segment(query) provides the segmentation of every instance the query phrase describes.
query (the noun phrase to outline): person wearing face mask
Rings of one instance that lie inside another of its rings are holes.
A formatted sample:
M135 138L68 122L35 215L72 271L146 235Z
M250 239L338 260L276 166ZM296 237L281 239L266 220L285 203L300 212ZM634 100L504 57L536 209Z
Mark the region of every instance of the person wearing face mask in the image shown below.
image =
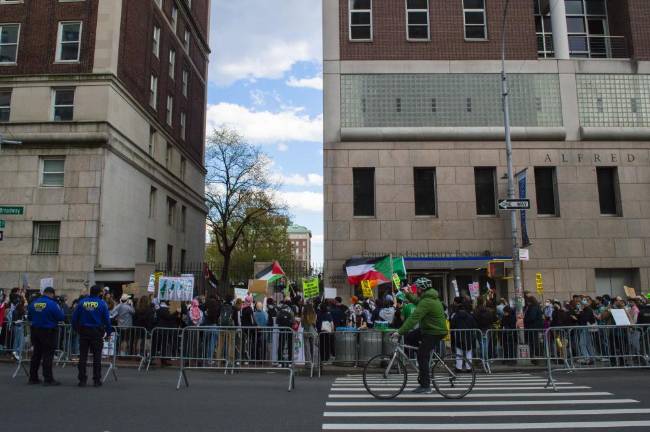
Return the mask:
M579 334L579 351L582 358L582 362L588 365L593 365L594 361L593 359L594 355L593 344L591 338L591 333L589 327L595 325L596 321L592 307L587 298L582 298L581 303L581 310L578 316Z

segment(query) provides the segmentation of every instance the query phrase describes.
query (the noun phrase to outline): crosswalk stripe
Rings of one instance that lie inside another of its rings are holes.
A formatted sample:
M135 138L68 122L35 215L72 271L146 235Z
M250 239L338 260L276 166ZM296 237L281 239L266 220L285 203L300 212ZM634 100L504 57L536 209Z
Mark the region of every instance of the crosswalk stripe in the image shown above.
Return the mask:
M559 401L551 400L527 400L505 401L465 401L413 402L378 401L368 402L326 402L326 406L351 407L370 407L374 406L378 407L397 406L407 407L428 406L426 407L447 406L488 406L527 405L553 405L560 404L564 405L595 404L615 404L636 403L640 402L633 399L574 399L572 400L563 400Z
M612 393L606 392L576 392L556 393L546 392L524 393L475 393L473 392L465 396L465 398L475 398L498 397L508 398L513 397L574 397L578 396L583 397L588 396L592 397L599 396L612 396ZM335 399L371 399L374 397L366 392L367 393L355 394L330 394L328 398ZM438 394L427 395L415 394L402 394L397 396L398 399L418 399L441 398L443 397Z
M546 381L548 378L529 377L521 378L523 379L507 378L487 377L477 376L476 379L477 381L492 382L490 381L498 382L502 382L505 380L509 380L513 382L521 382L542 381ZM337 378L335 382L359 382L363 381L363 378ZM466 374L461 374L458 376L465 377L469 377L472 375ZM392 379L399 379L399 376L396 376ZM367 379L373 379L372 375ZM378 371L375 375L379 375Z
M506 391L522 389L530 390L535 389L540 390L546 388L542 385L534 386L515 386L511 387L495 386L497 387L489 386L485 386L475 385L472 391L489 390L502 390ZM358 387L333 387L330 391L341 392L365 391L365 387L360 386ZM380 385L375 385L370 388L376 390L396 390L402 386ZM407 385L404 390L407 391L412 390L418 387L417 385ZM461 383L456 386L456 388L468 388L468 383ZM561 385L557 387L562 389L569 388L575 389L576 386L571 386ZM448 385L441 385L440 388L453 388ZM578 387L584 388L584 386L580 386Z
M616 430L627 427L650 427L650 421L599 421L597 422L577 422L537 423L501 423L487 424L483 423L479 424L323 424L323 430L432 430L436 431L441 430L514 430L537 429L611 429Z
M396 411L382 412L325 412L323 417L351 417L355 418L362 417L468 417L491 417L514 416L543 416L590 415L617 415L646 414L650 413L650 409L646 408L638 409L578 410L550 410L514 411L464 411L456 412L408 411L400 412Z

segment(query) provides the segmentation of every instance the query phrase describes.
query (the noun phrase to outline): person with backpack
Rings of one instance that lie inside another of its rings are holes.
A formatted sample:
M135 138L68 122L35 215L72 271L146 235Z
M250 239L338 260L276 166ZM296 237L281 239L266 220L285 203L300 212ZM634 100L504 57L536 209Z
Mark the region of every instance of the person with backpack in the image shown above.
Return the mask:
M278 350L278 361L282 366L282 363L291 363L293 356L293 331L291 330L294 320L294 316L290 301L288 299L282 302L278 308L276 319L276 324L279 329Z
M220 328L219 331L217 346L217 359L222 360L226 362L226 366L234 364L235 350L235 340L236 330L233 328L235 324L233 317L236 312L232 304L233 299L233 295L227 295L220 309L218 321L218 326L226 328Z

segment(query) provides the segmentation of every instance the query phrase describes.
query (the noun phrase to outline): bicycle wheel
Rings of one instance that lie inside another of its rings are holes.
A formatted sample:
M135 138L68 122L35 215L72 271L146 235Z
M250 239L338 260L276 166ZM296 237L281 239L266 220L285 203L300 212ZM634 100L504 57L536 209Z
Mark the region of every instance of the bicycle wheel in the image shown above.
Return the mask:
M371 395L377 399L393 399L403 391L406 386L408 377L406 368L402 359L397 356L391 356L380 354L370 359L364 368L363 373L363 382L366 389Z
M440 395L447 399L461 399L472 391L476 380L476 372L471 363L466 357L463 357L463 372L456 372L456 358L442 359L434 357L434 361L431 374L433 386Z

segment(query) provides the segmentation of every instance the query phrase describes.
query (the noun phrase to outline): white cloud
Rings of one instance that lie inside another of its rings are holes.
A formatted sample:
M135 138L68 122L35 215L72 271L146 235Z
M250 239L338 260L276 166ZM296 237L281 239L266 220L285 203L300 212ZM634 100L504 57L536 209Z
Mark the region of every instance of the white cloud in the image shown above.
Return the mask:
M255 89L250 91L250 96L253 104L257 106L265 105L266 101L265 92L262 91L258 89Z
M303 142L322 142L323 118L322 114L312 117L303 113L303 108L289 107L283 107L282 111L277 112L265 111L256 111L250 108L235 104L222 102L218 104L208 106L207 115L207 124L208 130L225 125L235 128L248 140L255 144L298 141Z
M289 146L287 144L283 143L279 143L277 147L277 150L280 152L285 152L289 150Z
M319 76L314 77L310 78L298 78L291 76L287 82L286 80L286 85L290 87L305 88L309 88L323 91L323 78Z
M307 191L293 192L281 191L277 192L278 198L286 204L291 212L308 212L321 213L324 207L323 202L324 193Z
M213 2L210 42L212 50L210 65L210 78L221 85L228 85L238 80L266 78L280 79L298 62L309 62L320 63L322 58L321 21L321 0L223 0Z
M280 174L274 174L274 180L286 186L323 186L323 176L315 173L310 173L304 176L299 174L295 174L287 176Z
M324 235L322 234L312 235L312 246L319 245L324 245Z

